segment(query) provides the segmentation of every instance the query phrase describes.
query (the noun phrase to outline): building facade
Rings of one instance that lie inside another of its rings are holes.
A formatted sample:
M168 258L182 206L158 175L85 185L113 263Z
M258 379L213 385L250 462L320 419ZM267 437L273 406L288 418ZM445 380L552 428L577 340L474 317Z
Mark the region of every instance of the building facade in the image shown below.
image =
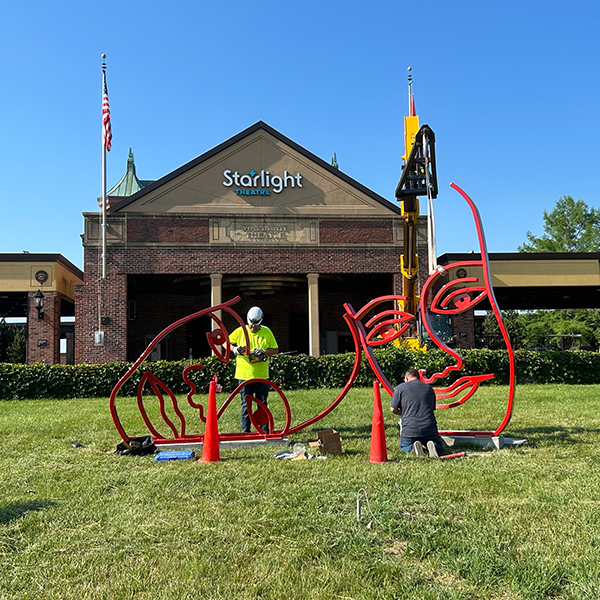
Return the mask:
M12 253L0 254L0 320L7 318L26 319L27 335L26 360L27 364L39 363L54 364L74 362L74 323L61 323L61 317L74 317L74 307L75 287L82 284L84 277L82 271L60 254L27 253Z
M100 278L101 230L99 213L84 213L84 283L76 287L76 362L96 363L136 359L156 335L179 318L237 296L242 297L236 308L242 316L252 305L259 305L265 314L265 324L273 329L281 351L307 352L313 355L342 352L353 347L343 318L345 301L358 308L376 296L403 292L400 268L403 228L399 207L374 193L261 121L157 181L127 186L123 179L113 190L137 190L131 195L110 195L107 213L107 277ZM210 353L205 333L212 328L208 317L204 323L193 321L185 331L178 330L154 350L153 359L200 358ZM424 216L418 222L418 250L421 272L426 273L427 255L426 221ZM127 171L135 178L132 154Z

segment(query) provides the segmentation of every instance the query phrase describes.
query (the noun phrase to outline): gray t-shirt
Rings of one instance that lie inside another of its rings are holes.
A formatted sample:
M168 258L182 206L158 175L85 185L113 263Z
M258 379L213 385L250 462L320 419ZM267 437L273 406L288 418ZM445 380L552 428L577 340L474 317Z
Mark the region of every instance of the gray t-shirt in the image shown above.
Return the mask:
M435 392L432 387L416 379L400 384L395 390L389 406L400 409L402 426L402 436L414 438L434 436L438 433L437 424L434 413L436 402Z

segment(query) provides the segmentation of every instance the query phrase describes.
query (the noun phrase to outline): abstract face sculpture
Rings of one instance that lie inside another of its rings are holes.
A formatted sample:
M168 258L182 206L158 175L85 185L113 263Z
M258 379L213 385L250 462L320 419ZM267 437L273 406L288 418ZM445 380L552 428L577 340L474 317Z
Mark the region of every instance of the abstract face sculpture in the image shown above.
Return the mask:
M423 381L432 385L442 380L454 372L460 371L463 367L463 357L443 342L435 332L431 322L431 315L457 315L473 309L477 304L487 299L497 322L508 353L509 369L509 383L507 403L503 418L497 428L492 431L473 431L447 432L452 434L486 436L499 434L509 422L513 406L515 386L515 362L514 353L493 291L488 253L480 215L474 203L464 191L454 183L450 186L462 195L471 210L477 232L481 258L477 260L456 262L434 272L425 283L420 300L420 310L424 327L432 340L437 346L453 357L453 364L443 370L428 377L422 370L420 374ZM446 387L436 388L437 408L452 408L465 402L475 393L481 382L492 379L494 374L468 375L459 378ZM435 286L446 274L450 274L449 280L440 286Z
M391 394L394 390L381 368L373 352L374 348L390 343L404 335L415 323L415 316L396 308L404 305L407 299L399 294L375 298L356 312L350 304L345 304L344 318L353 336L355 353L352 371L343 389L323 411L293 427L290 405L283 391L271 381L259 379L242 383L231 393L218 411L218 419L240 390L251 381L260 381L269 385L282 401L284 413L283 423L278 425L267 405L248 395L249 415L255 431L251 433L218 433L221 440L233 440L259 438L280 438L294 433L318 421L331 412L343 399L356 381L363 352L381 385ZM463 368L463 360L459 353L446 345L435 332L431 322L431 315L456 315L468 310L487 297L507 346L510 364L509 394L506 411L500 424L494 431L461 431L444 433L460 435L498 435L509 422L513 402L515 379L514 356L492 289L488 257L479 213L470 198L457 186L452 184L470 206L478 233L481 255L479 260L457 262L433 273L424 285L420 301L420 311L424 327L434 344L452 357L453 363L442 371L431 375L421 372L421 380L434 385ZM179 406L179 400L169 387L147 370L141 377L136 391L138 411L156 443L203 441L203 434L198 431L206 421L203 405L195 400L196 386L190 378L191 372L204 367L200 364L191 364L182 371L182 378L187 386L186 403L198 414L191 424ZM231 350L228 331L217 315L219 311L226 312L243 328L244 322L232 306L241 299L237 297L226 302L200 311L175 322L158 335L112 390L110 401L110 408L114 423L123 440L132 439L120 420L116 407L118 393L124 384L140 368L155 346L171 332L193 320L206 316L213 320L215 329L206 333L208 342L215 356L225 364L230 360ZM435 388L439 408L451 408L462 404L473 395L482 382L493 378L494 374L476 375L466 374L444 387ZM456 273L461 268L463 277L453 277L439 286L440 280L448 274ZM146 405L158 402L158 408L151 417ZM260 427L269 423L269 434L265 434ZM246 347L248 353L250 346L246 333ZM389 307L381 311L381 304Z

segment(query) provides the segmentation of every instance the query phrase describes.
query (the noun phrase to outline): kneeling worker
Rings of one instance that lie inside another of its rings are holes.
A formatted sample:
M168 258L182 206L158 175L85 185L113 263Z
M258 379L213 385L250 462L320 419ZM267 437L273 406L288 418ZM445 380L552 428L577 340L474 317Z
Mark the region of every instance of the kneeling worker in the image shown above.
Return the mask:
M421 381L417 370L411 368L405 372L405 381L396 388L391 399L390 408L391 412L401 416L401 427L400 447L405 452L413 451L419 456L425 456L424 446L427 447L430 457L438 459L443 450L443 443L438 431L436 419L434 413L436 402L435 392L432 387Z
M262 310L258 307L252 307L247 314L247 324L246 328L250 345L250 356L246 355L244 328L240 327L233 331L230 337L233 353L237 356L235 376L240 383L254 378L269 379L269 357L278 353L278 347L272 331L265 326L261 325L263 318ZM269 388L267 384L260 382L252 382L241 389L241 422L242 432L247 433L251 431L251 421L248 414L247 399L247 394L255 397L266 405ZM268 433L268 425L264 425L263 432Z

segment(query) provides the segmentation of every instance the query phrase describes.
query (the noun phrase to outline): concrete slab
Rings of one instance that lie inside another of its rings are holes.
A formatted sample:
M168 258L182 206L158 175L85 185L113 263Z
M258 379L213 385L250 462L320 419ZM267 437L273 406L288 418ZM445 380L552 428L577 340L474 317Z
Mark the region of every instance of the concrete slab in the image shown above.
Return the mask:
M497 450L507 446L520 446L527 443L528 439L509 438L501 435L497 436L453 436L441 435L442 439L445 445L449 448L453 448L467 446L474 446L482 448L489 448L493 450Z
M266 446L289 445L290 442L288 438L283 438L279 439L259 439L243 440L221 441L219 443L219 450L232 449L236 449L252 447L262 447ZM197 450L202 450L203 443L199 442L190 442L188 443L183 443L161 444L157 445L157 450L182 450L186 449Z

